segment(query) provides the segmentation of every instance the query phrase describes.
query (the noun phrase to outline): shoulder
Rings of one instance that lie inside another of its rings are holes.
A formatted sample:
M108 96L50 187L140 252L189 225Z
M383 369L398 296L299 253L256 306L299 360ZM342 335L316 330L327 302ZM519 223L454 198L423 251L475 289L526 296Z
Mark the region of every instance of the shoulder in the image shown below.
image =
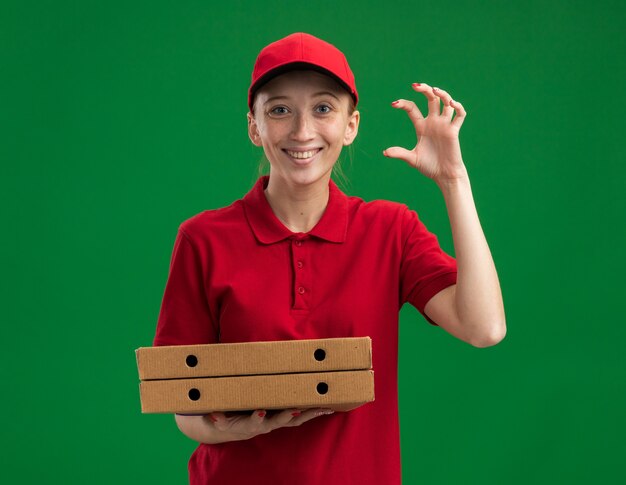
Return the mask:
M411 212L416 215L414 211L411 211L405 203L382 199L375 199L370 201L366 201L360 197L348 196L349 204L349 210L353 220L357 220L366 224L380 224L387 227L392 226L406 226L411 217Z
M214 234L218 234L227 228L231 228L235 225L240 224L245 224L245 216L241 200L236 200L228 206L214 209L208 209L194 215L180 223L179 227L179 231L189 239L204 239Z

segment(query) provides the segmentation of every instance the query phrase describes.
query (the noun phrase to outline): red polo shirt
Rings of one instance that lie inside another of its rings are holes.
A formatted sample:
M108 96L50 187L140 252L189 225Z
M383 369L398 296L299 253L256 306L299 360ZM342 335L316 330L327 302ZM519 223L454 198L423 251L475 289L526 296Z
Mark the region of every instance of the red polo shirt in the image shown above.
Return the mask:
M425 304L438 292L456 282L456 260L441 250L435 235L429 232L412 209L401 203L382 200L367 201L345 194L330 179L328 205L318 224L307 233L293 233L276 218L263 192L270 176L261 176L246 196L223 208L204 211L181 223L175 242L154 341L154 346L226 342L260 341L371 336L376 400L351 411L316 418L297 427L281 428L252 439L211 445L200 444L189 461L190 484L231 485L248 484L325 485L393 485L401 483L400 445L397 391L398 328L399 310L406 301L415 306L431 324L435 324L423 313Z

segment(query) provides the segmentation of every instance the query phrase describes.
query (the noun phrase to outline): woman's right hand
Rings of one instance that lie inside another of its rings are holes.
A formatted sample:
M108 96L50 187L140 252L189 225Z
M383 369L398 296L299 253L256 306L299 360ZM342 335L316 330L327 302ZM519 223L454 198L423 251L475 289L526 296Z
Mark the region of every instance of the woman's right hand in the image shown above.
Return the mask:
M292 427L299 426L305 422L325 414L331 414L333 410L320 408L301 410L297 409L273 410L268 414L263 410L236 412L215 412L205 415L191 415L175 414L175 420L180 431L191 439L200 443L211 444L216 444L234 441L246 440L261 434L265 434L282 427Z
M208 416L216 430L227 434L236 437L236 440L244 440L249 439L261 434L265 434L282 427L295 427L315 418L323 415L332 414L334 411L330 409L320 408L303 409L294 409L276 410L269 414L264 410L255 410L251 414L245 413L246 414L223 412L212 412Z

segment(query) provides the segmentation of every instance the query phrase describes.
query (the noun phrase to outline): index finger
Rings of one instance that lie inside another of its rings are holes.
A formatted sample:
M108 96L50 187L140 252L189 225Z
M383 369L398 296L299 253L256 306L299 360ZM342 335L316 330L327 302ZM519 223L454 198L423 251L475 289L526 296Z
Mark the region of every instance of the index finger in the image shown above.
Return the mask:
M421 112L417 106L413 101L403 100L405 99L400 99L393 102L392 105L393 107L398 108L405 110L415 126L417 126L420 121L425 120Z
M433 113L439 116L440 112L440 101L438 97L434 93L432 87L427 84L423 83L413 83L412 87L415 91L420 92L425 95L428 101L428 106L429 114Z

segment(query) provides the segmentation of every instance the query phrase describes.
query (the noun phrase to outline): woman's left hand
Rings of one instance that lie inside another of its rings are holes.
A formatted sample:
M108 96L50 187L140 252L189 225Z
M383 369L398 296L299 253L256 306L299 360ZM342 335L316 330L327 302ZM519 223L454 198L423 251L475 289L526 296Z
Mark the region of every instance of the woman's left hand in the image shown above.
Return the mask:
M461 103L454 101L446 91L436 88L432 88L424 83L418 84L411 85L415 91L423 93L428 100L428 116L424 117L414 102L402 99L393 102L392 106L406 111L414 125L418 139L416 146L411 150L399 147L390 147L383 151L384 156L401 159L411 166L415 167L424 175L432 179L438 184L467 176L467 172L462 158L459 140L459 132L466 115L465 111ZM442 111L440 102L444 102Z

